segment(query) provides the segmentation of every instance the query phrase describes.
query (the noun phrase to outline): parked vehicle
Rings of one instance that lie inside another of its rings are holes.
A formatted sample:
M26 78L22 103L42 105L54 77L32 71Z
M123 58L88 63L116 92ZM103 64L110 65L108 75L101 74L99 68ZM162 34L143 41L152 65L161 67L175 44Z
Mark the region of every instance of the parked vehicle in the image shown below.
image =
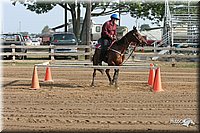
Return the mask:
M25 46L31 46L32 45L32 41L29 36L23 36L23 38L25 42Z
M40 36L42 40L41 41L41 45L50 45L51 37L52 39L52 34L48 33L50 34L47 33L45 34L43 34Z
M40 41L36 38L32 38L31 41L32 39L32 45L35 46L39 46L40 45Z
M32 40L25 40L25 46L31 46L32 44Z
M78 44L77 38L76 38L74 33L67 32L64 32L60 33L54 33L52 36L52 37L50 45L54 45L59 47L55 49L54 52L55 53L75 53L77 52L77 48L73 46L77 46ZM59 56L53 56L56 57L61 57ZM72 56L76 58L78 57L74 56Z
M2 34L1 37L2 45L5 46L11 46L13 44L17 46L25 46L25 42L22 35L20 34ZM19 52L26 53L27 51L27 49L23 48L17 48L16 47L15 52ZM6 53L7 52L11 53L12 52L12 48L4 48L3 47L2 52ZM26 58L26 56L20 56L16 55L16 57L18 57L20 59ZM5 58L10 58L13 56L9 55L4 55Z
M173 46L177 48L199 48L199 45L194 43L195 44L190 44L190 45L186 43L174 43L174 45ZM189 51L175 51L175 53L182 54L199 54L199 52L197 51L193 51L187 50Z

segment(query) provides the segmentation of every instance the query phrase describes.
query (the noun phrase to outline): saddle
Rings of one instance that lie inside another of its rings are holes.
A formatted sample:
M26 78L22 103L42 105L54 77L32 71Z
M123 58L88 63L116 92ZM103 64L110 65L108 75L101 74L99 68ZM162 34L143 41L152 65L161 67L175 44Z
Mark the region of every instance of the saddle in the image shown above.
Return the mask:
M99 58L100 62L102 61L105 61L106 62L108 57L107 56L108 47L111 45L111 41L108 40L103 38L100 38L98 41L98 42L95 46L96 49L100 49L101 51L100 56L100 60Z
M104 46L103 42L104 44L103 39L104 38L100 38L99 40L98 38L97 44L95 46L96 49L102 49L103 45Z
M114 43L114 42L118 40L111 41L111 40L100 38L95 46L95 49L104 49L104 50L108 49L106 50L110 49L110 48Z

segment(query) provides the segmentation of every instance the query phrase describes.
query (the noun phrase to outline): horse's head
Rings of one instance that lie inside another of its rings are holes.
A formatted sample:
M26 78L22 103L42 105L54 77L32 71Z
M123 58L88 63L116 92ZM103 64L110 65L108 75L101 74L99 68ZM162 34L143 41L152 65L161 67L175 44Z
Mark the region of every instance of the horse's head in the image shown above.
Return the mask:
M134 44L135 43L138 45L143 45L141 46L147 45L147 42L144 38L138 31L134 25L133 30L130 31L130 35L131 33L130 37L133 39L131 40Z

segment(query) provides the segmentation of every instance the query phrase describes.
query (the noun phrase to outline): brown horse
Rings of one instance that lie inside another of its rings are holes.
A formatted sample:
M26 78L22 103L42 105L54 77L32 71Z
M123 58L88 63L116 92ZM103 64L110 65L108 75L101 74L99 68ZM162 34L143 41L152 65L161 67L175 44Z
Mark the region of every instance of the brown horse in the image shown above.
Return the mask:
M108 64L108 66L120 66L122 65L125 58L125 53L128 48L130 44L133 45L137 46L141 44L142 44L142 47L145 44L147 44L146 40L143 38L141 34L137 31L136 27L133 27L133 30L130 31L124 36L119 40L114 42L108 49L107 54L107 58L105 58L102 60ZM118 84L117 84L119 72L119 69L115 69L114 72L113 79L111 79L111 77L109 73L110 69L106 69L106 73L109 80L110 85L116 84L115 85L115 87L118 88ZM93 56L93 65L101 65L99 61L100 60L100 56L101 50L99 49L95 49L95 52ZM94 69L92 82L91 85L92 86L94 86L94 81L96 74L96 70L100 71L103 75L103 69Z

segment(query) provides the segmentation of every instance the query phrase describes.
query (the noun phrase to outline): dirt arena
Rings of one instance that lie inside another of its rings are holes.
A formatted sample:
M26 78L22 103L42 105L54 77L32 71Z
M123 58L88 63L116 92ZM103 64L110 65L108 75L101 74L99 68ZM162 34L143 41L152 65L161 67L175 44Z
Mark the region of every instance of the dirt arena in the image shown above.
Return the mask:
M120 89L118 90L108 85L108 81L106 75L97 74L96 82L96 87L90 87L92 75L92 69L51 68L52 75L54 82L52 83L42 82L44 78L46 68L42 67L38 67L38 75L40 82L40 89L34 90L30 90L33 70L33 64L25 63L19 63L15 65L11 65L10 63L4 63L2 68L3 72L2 85L3 95L2 93L3 107L3 127L4 131L101 131L147 131L170 130L197 131L199 123L198 120L198 95L197 91L198 85L198 67L197 63L183 63L177 62L176 67L171 67L171 63L163 62L153 62L160 66L163 92L153 92L151 87L147 85L149 71L148 69L140 70L121 70L119 76L119 83ZM186 118L191 118L195 124L191 126L187 127L178 122Z

